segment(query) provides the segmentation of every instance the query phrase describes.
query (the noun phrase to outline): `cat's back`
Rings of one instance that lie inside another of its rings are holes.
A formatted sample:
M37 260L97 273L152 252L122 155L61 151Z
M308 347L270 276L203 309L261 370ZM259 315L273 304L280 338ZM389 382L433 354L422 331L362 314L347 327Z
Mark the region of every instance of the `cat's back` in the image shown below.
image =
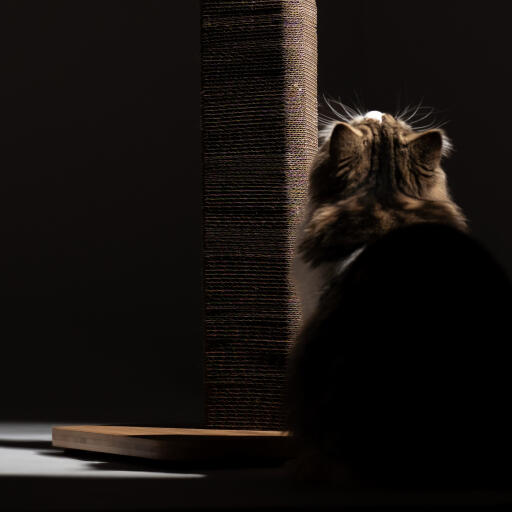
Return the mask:
M470 235L449 226L437 224L418 224L389 233L363 251L344 276L340 276L333 284L332 296L326 300L333 309L332 321L345 321L348 332L359 333L359 340L365 339L367 346L375 346L375 354L383 350L395 350L399 361L416 349L418 368L430 364L455 364L456 359L475 357L494 346L504 356L512 355L510 317L512 310L512 287L507 274L486 248Z
M374 298L371 302L375 309L395 310L395 318L400 316L400 311L407 311L414 316L430 317L433 321L445 316L451 317L480 308L479 317L483 317L486 310L489 315L507 311L512 302L512 287L506 272L485 247L473 237L451 226L439 224L422 223L391 231L366 248L348 270L333 283L344 297L350 293L361 296L361 300L369 299L368 292Z
M424 468L435 466L437 459L443 459L446 469L474 468L473 464L491 462L500 466L510 454L508 405L512 384L509 317L511 312L512 290L507 275L486 249L472 237L454 228L436 224L419 224L391 232L366 248L344 273L335 279L320 301L317 313L298 339L297 368L303 382L297 385L296 396L303 395L300 404L315 415L298 416L306 437L325 443L364 472L370 467L383 469L382 462L397 464L392 471L402 471L407 466L414 467L421 459Z

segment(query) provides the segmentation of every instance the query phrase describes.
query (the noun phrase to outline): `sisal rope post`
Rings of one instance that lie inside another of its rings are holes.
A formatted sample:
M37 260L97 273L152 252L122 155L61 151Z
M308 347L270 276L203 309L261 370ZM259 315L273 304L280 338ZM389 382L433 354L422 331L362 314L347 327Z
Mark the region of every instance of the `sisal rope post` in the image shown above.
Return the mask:
M205 368L207 405L207 426L211 428L280 429L283 425L281 401L284 387L286 357L291 339L300 319L298 301L288 275L294 241L294 232L307 188L308 168L317 149L316 9L315 0L203 0L201 16L203 187L203 268L205 331Z

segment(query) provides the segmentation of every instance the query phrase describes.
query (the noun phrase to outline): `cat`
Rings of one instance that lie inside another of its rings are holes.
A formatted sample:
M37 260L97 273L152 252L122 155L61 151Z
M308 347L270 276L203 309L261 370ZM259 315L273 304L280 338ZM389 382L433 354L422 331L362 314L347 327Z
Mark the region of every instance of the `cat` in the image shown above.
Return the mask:
M303 322L288 357L287 426L301 448L291 466L296 477L308 480L326 480L345 484L406 485L493 485L506 476L511 452L512 423L508 416L512 388L510 318L512 311L512 287L507 275L489 252L469 234L467 218L451 196L441 162L452 146L443 129L417 130L400 118L376 111L333 123L310 168L308 197L298 232L291 272L301 299Z

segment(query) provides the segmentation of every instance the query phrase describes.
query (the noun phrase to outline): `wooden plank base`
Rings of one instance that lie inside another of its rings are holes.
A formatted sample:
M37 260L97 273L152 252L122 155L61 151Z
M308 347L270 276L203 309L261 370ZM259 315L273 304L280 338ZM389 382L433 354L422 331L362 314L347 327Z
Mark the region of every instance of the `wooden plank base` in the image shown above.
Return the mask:
M79 425L81 426L61 426L52 428L52 443L54 447L130 456L159 460L172 461L244 459L254 460L269 459L287 459L294 455L294 444L292 438L281 431L228 430L118 426Z

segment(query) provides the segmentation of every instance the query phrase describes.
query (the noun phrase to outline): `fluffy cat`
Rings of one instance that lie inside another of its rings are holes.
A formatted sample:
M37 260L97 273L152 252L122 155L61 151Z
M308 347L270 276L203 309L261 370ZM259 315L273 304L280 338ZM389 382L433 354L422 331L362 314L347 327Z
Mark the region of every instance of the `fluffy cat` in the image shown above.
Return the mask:
M303 324L290 353L288 365L288 427L300 442L301 453L292 466L300 478L377 484L448 485L493 484L507 473L511 451L510 393L512 389L510 318L512 310L512 288L504 271L482 246L468 234L465 216L450 196L440 159L449 152L449 142L443 130L415 131L409 124L388 114L373 112L337 123L319 149L310 172L308 201L297 237L297 247L292 269L303 307Z

